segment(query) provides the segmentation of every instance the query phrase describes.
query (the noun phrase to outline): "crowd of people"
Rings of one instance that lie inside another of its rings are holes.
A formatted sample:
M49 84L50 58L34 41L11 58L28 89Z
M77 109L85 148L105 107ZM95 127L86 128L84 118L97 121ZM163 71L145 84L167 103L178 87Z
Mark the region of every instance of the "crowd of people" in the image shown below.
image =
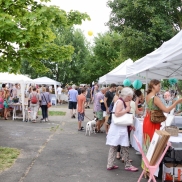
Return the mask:
M76 85L68 86L64 87L58 86L55 90L54 87L38 86L30 86L25 95L28 99L31 113L31 118L32 122L37 122L37 113L40 107L42 111L42 116L41 121L48 122L48 112L49 104L51 101L51 94L55 94L57 91L57 102L62 105L64 100L68 100L68 107L70 110L70 115L72 119L76 118L76 114L78 117L78 131L84 131L83 123L86 109L90 108L90 104L93 103L93 115L97 118L96 127L96 133L103 133L102 127L105 127L106 139L106 145L110 146L108 157L107 167L108 171L119 168L114 163L115 158L120 159L125 163L125 170L133 172L137 171L139 168L132 166L132 161L129 156L130 136L130 132L136 128L132 125L128 126L117 125L113 123L112 114L113 114L117 117L121 117L129 112L138 117L144 117L143 126L143 145L144 151L146 154L156 129L160 130L161 123L151 123L150 111L155 110L160 110L168 114L173 109L175 115L182 115L182 99L175 90L171 90L161 91L160 80L151 80L149 84L148 89L145 93L140 90L135 90L129 87L119 86L113 83L108 87L100 87L96 82L93 86L87 85L81 85L80 87L76 87ZM0 93L0 109L3 113L4 119L8 119L9 103L10 99L15 101L21 97L21 89L19 84L12 85L10 87L3 83ZM144 169L144 164L142 161L142 166Z
M0 113L2 118L3 116L6 121L8 119L9 111L13 109L9 106L10 101L14 101L14 102L18 101L21 96L21 89L20 84L16 83L18 84L15 84L10 86L7 84L2 84L0 91Z
M69 107L71 115L71 119L76 117L76 110L78 106L78 131L84 131L82 124L85 114L85 110L90 102L93 102L93 114L97 117L96 128L96 133L100 133L104 132L101 130L102 126L105 126L105 130L107 137L106 141L106 145L110 146L108 157L107 169L111 170L119 168L114 163L115 158L120 159L125 163L125 170L129 171L134 172L138 170L138 168L132 165L132 161L129 157L130 135L131 130L135 130L135 126L121 126L114 124L110 113L114 113L116 117L122 117L124 114L129 112L138 117L144 117L143 126L143 144L144 152L147 153L149 146L153 136L156 129L159 130L161 125L159 122L158 124L151 122L150 115L150 110L160 110L168 114L173 109L175 115L181 115L182 111L181 106L182 100L177 93L178 92L173 90L169 91L161 91L161 85L159 80L151 80L148 87L148 89L145 94L140 90L135 90L131 88L122 86L118 86L115 84L111 84L109 88L105 87L98 88L100 87L97 83L92 87L80 87L80 94L76 88L75 84L68 92L69 102ZM142 161L142 166L144 169L144 164ZM147 168L145 173L148 173Z

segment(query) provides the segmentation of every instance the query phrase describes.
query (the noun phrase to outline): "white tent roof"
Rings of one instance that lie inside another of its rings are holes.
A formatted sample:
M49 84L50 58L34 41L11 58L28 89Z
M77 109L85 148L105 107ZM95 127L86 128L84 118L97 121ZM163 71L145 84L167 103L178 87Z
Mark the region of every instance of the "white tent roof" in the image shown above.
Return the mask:
M53 85L60 85L60 82L58 82L54 80L47 77L41 77L36 79L35 79L32 81L36 84L47 84L50 85L48 84Z
M99 78L99 81L98 81L100 84L105 83L109 84L110 83L121 83L123 80L124 79L126 78L126 68L127 64L128 66L134 63L133 62L131 59L130 59L126 60L126 61L122 63L114 69L105 75Z
M24 82L25 83L31 83L33 82L32 79L31 79L28 77L24 75L16 74L2 73L0 73L0 82L3 83L20 83Z
M146 77L146 75L148 75L147 77L151 79L159 79L170 78L172 77L181 79L182 77L182 31L181 31L171 39L168 41L162 44L163 45L151 53L138 60L131 65L127 67L127 77L130 77L136 75L140 77Z

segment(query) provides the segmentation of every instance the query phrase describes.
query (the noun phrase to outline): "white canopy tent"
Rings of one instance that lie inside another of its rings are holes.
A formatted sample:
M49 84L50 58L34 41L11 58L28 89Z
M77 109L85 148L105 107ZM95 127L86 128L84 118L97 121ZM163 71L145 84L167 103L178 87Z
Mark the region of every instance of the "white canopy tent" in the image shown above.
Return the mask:
M25 85L28 83L33 83L33 80L28 77L24 75L16 74L18 75L14 74L4 73L0 73L0 83L14 83L12 84L19 83L21 86L21 97L22 107L23 119L24 122L25 118L25 110L24 106L25 107L23 103L25 102L24 97L25 99Z
M176 78L181 79L182 77L182 31L181 31L171 39L168 41L164 43L157 49L151 53L138 60L131 65L127 67L127 77L129 77L138 76L142 78L146 77L146 83L148 78L153 79L161 79Z
M110 72L103 76L99 78L99 84L109 84L113 83L122 84L123 80L126 79L127 71L127 67L133 65L133 61L130 59L127 60L119 65L119 66L114 69ZM145 79L139 77L135 75L130 78L131 81L133 81L137 79L139 79L143 82L145 82Z
M55 94L57 98L56 86L61 84L59 83L61 82L58 82L54 80L47 77L39 77L41 78L37 78L32 81L36 84L43 84L50 85L54 85L55 90Z
M99 79L98 83L101 84L106 83L104 84L117 83L122 83L123 79L127 78L126 77L126 66L132 65L133 63L134 62L130 59L126 60L126 61L122 63L114 69L105 75L99 78Z

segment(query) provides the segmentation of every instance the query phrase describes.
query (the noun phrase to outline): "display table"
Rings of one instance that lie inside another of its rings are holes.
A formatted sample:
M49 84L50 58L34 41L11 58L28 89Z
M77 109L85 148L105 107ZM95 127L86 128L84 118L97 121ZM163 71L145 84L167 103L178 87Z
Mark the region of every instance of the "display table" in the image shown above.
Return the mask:
M138 147L133 137L133 133L136 136L139 141L141 146L142 146L143 136L143 118L135 118L135 124L134 122L135 130L136 131L132 131L130 137L130 141L132 146L135 150L139 151ZM170 142L174 142L179 143L177 142L182 142L182 133L179 133L178 137L175 137L171 136L169 140ZM182 127L182 116L175 116L175 118L173 124L174 125L180 126L181 125Z
M175 116L173 124L176 125L182 125L182 116Z
M23 113L22 116L17 116L17 110L21 110L22 112L22 103L9 103L8 105L13 108L13 113L12 120L19 119L23 119ZM27 110L28 106L28 105L26 102L24 106L25 106L25 112Z
M22 103L10 103L9 106L13 108L13 114L12 118L13 120L18 119L23 119L23 116L17 116L16 110L17 112L18 109L22 110Z

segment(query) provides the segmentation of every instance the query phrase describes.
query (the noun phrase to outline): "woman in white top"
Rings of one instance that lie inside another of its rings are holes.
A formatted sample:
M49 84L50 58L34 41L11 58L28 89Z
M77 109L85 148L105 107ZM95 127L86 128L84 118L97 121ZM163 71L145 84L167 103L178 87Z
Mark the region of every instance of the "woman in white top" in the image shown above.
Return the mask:
M134 172L138 170L139 169L133 166L132 166L129 160L129 142L127 126L115 125L112 120L111 123L109 131L107 137L106 145L110 145L110 149L109 150L107 168L109 170L116 169L119 167L114 165L114 161L116 156L117 148L118 145L121 145L123 157L124 157L125 165L125 170ZM130 111L130 105L127 103L126 103L126 107L125 109L124 102L126 102L128 102L132 100L133 95L133 91L131 88L127 87L122 89L118 100L114 105L113 112L115 112L115 116L118 117L120 117ZM123 101L121 100L119 99L123 99Z

